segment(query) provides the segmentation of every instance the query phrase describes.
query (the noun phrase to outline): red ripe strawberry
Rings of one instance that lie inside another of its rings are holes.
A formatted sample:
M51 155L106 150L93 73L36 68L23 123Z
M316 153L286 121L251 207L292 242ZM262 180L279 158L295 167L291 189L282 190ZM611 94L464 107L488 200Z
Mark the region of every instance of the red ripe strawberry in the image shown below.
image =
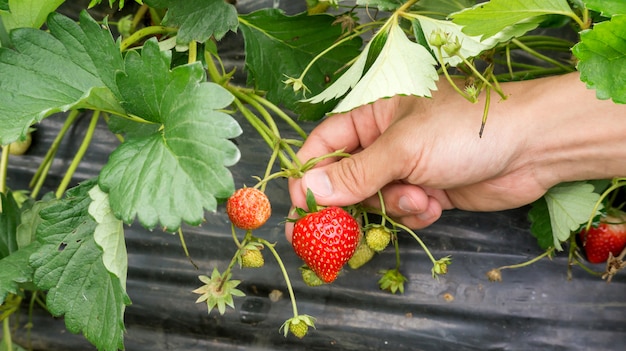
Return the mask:
M606 262L610 253L617 257L626 246L626 223L623 218L611 216L604 217L598 226L590 228L589 231L582 230L579 234L584 247L587 258L590 263L599 263Z
M329 283L335 280L342 267L353 255L357 246L360 235L359 224L350 214L340 207L328 207L319 211L306 214L295 222L293 233L292 244L296 253L324 282Z
M271 205L269 200L265 193L255 188L240 188L227 200L226 207L226 211L232 223L237 227L246 230L253 230L259 228L268 220L271 215Z

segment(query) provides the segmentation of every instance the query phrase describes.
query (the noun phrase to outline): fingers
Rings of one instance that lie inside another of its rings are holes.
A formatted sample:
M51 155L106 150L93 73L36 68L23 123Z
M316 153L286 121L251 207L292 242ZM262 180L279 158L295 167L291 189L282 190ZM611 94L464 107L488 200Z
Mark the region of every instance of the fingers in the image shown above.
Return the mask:
M438 190L424 189L421 187L409 184L399 183L395 183L384 187L381 191L384 203L385 213L399 222L411 228L417 229L426 227L432 224L439 219L442 213L443 209L451 209L445 192ZM365 200L364 204L372 207L381 208L380 199L376 196Z
M306 172L299 183L300 189L292 189L305 195L309 188L320 205L327 205L344 206L358 203L376 194L379 189L399 178L396 175L401 167L390 155L383 154L374 145L352 156L324 166L318 167Z
M453 207L444 191L433 189L424 189L415 185L400 183L394 183L384 187L381 191L385 207L385 212L396 221L410 228L417 229L424 228L431 225L440 218L444 209L452 209ZM381 208L380 201L377 194L364 200L363 203L368 206L376 208ZM287 222L285 228L285 232L287 240L291 241L293 226L293 222Z

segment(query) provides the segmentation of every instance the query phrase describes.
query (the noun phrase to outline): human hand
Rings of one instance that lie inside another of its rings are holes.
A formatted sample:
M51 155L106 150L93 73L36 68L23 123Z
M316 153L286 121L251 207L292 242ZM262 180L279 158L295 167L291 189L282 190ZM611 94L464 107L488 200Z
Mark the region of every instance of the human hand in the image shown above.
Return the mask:
M502 88L511 96L504 102L492 101L486 128L482 138L477 136L483 112L484 101L473 104L466 101L443 82L431 99L411 97L397 97L377 101L344 114L331 116L314 129L299 152L298 157L303 161L342 149L353 156L346 158L325 160L309 171L300 179L291 179L289 185L293 206L305 207L305 192L310 187L319 204L343 206L363 202L370 206L379 206L377 191L382 191L387 213L409 227L418 228L430 225L440 217L442 210L456 208L475 211L491 211L515 208L529 203L539 198L553 185L568 178L565 174L567 169L545 155L543 151L567 149L565 142L557 139L558 135L569 136L563 129L570 125L574 129L582 127L573 125L572 121L584 121L575 114L582 109L571 103L572 94L562 94L559 99L544 93L575 85L575 93L595 101L593 94L586 91L576 75L557 77L505 84ZM563 117L545 118L549 110L561 111ZM291 226L287 225L286 234L290 238ZM547 138L542 138L543 133L550 133Z

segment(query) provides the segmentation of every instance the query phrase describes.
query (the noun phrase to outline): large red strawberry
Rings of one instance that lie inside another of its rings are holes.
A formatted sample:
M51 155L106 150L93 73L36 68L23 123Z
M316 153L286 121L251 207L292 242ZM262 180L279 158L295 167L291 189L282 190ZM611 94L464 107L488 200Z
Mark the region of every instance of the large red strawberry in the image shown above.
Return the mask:
M295 222L293 233L292 244L296 253L324 282L329 283L335 280L339 272L347 261L351 258L355 251L360 237L360 230L358 222L346 211L339 207L328 207L318 211L309 213Z
M582 230L579 235L583 244L588 261L592 263L599 263L606 262L611 252L616 257L626 246L626 223L624 218L612 216L606 216L601 220L600 224L589 229L589 231Z
M227 200L226 207L226 211L232 223L237 227L246 230L251 230L256 229L263 225L271 216L271 205L269 200L265 193L255 188L240 188Z

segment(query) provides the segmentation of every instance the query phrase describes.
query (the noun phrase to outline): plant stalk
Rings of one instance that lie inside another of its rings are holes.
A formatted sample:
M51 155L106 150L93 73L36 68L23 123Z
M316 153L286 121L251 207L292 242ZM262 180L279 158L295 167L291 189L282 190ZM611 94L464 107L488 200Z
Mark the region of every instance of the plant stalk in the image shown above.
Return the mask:
M9 322L9 318L8 317L3 320L3 338L5 345L5 349L8 351L13 351L13 346Z
M2 147L2 152L0 158L0 193L4 194L7 190L7 186L6 182L8 169L8 164L10 148L10 144L9 144ZM2 212L2 207L0 202L0 212Z
M76 154L66 172L60 184L55 193L56 198L60 199L67 188L79 164L84 156L89 145L91 141L97 125L99 119L100 111L94 111L88 129L84 138Z
M120 47L120 51L126 51L129 47L138 42L144 38L149 36L153 36L157 34L169 34L177 32L176 28L161 26L149 26L141 29L135 32L121 42Z
M278 253L270 243L264 239L259 238L258 241L260 242L271 251L277 262L280 268L284 278L290 297L294 317L298 317L298 311L295 296L292 285L290 279L283 262Z
M45 155L43 160L34 175L28 187L34 188L31 194L31 198L36 198L44 182L53 160L63 138L71 126L77 118L79 114L79 110L72 110L68 115L61 129Z

